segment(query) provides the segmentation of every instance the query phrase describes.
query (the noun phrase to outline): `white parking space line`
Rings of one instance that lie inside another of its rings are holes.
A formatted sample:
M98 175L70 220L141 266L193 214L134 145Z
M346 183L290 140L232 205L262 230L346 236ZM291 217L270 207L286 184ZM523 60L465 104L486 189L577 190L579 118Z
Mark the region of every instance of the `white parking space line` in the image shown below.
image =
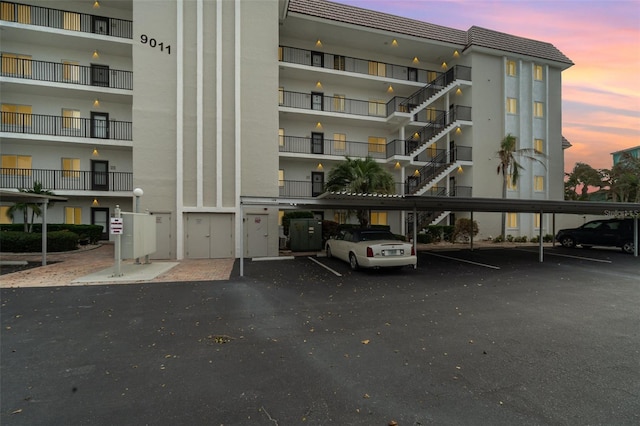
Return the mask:
M338 272L320 262L315 259L311 257L308 257L308 259L314 262L319 265L328 270L337 276L341 277L343 275Z
M608 260L584 257L580 256L568 255L565 254L551 253L545 250L544 255L547 256L547 255L554 256L571 258L590 261L604 263L612 263L612 261ZM520 249L514 249L516 250L523 251L531 253L538 253L537 251L535 252L530 250Z
M479 266L495 269L501 269L500 267L492 265L475 262L463 259L456 258L433 253L431 252L423 252L433 256L434 256L453 260L472 264Z

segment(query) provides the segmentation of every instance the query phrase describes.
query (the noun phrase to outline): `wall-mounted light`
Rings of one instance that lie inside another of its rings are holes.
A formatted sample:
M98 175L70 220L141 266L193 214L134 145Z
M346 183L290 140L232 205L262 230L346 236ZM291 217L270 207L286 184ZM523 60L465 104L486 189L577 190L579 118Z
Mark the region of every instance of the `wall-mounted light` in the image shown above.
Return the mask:
M398 46L398 43L396 39L393 39L391 44L395 47Z
M446 62L444 60L441 65L441 68L445 70L449 67L448 66Z
M316 47L318 48L322 48L323 46L323 45L320 39L317 39L317 40L315 44Z
M317 170L323 170L323 166L322 163L318 163L317 168L316 166Z
M391 86L393 85L389 85L387 89L387 93L393 93L394 91L393 87Z
M455 93L455 94L459 96L462 95L462 90L459 88L458 88Z
M97 50L94 50L92 56L95 59L99 58L99 54Z
M418 64L420 62L417 56L414 56L413 60L412 61L413 64Z
M316 86L316 88L320 89L324 88L322 86L322 83L319 81L317 81Z
M96 9L100 8L100 4L99 4L98 0L96 0L93 5L93 8Z
M458 165L457 173L461 174L462 172L463 174L463 169L461 165L459 167Z
M459 53L456 49L453 54L454 59L455 58L458 58L459 57Z
M415 139L419 139L420 136L418 132L416 132L413 134L413 138Z
M317 122L315 126L317 130L318 129L322 129L323 127L321 123L322 122Z
M455 133L457 134L461 134L462 133L461 128L459 125L456 129Z
M395 164L394 168L396 169L400 169L401 167L400 163L397 161Z
M93 103L94 108L95 107L99 107L100 106L100 102L98 98L96 98Z
M98 148L94 148L92 154L92 156L96 157L99 156L99 153L97 149Z
M414 173L412 174L415 176L420 176L420 173L418 169L415 169Z
M99 202L96 197L95 199L94 197L92 204L92 206L99 206Z

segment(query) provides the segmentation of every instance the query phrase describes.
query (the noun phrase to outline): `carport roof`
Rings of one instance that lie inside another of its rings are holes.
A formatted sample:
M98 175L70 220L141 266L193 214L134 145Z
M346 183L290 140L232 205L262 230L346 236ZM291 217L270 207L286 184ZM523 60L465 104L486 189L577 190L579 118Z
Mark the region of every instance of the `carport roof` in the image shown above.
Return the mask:
M32 203L36 204L50 201L57 202L63 202L67 201L67 198L61 196L20 192L14 191L0 190L0 201L4 202L21 203Z
M583 201L487 198L467 197L408 196L375 194L359 194L343 192L326 192L314 198L241 197L242 205L267 205L278 206L282 208L298 208L351 209L359 208L387 210L451 211L498 212L560 213L575 214L614 215L640 216L640 203L627 203Z

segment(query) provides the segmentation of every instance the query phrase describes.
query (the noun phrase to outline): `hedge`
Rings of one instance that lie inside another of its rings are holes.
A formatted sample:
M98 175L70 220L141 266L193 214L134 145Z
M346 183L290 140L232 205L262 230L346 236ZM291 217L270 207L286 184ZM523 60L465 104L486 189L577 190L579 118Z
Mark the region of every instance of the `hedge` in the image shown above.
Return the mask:
M0 231L0 251L4 252L19 253L42 252L42 233L29 233L14 231ZM67 230L47 232L47 252L53 252L69 251L77 249L79 237L76 233Z
M47 224L47 232L61 231L65 230L77 234L79 239L88 239L90 243L95 244L102 238L103 227L99 225L95 225L81 224L77 225L73 224ZM6 231L23 232L24 228L24 224L2 224L0 227L0 231ZM36 222L33 226L33 233L38 233L39 235L42 231L42 224Z

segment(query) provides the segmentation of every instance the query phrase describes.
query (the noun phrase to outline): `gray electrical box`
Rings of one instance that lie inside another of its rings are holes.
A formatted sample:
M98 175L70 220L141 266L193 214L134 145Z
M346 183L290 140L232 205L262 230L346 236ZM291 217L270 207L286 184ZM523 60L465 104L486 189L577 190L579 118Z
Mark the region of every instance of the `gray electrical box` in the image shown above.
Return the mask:
M290 219L289 231L290 245L291 251L318 251L322 250L322 221L316 219L306 218Z

